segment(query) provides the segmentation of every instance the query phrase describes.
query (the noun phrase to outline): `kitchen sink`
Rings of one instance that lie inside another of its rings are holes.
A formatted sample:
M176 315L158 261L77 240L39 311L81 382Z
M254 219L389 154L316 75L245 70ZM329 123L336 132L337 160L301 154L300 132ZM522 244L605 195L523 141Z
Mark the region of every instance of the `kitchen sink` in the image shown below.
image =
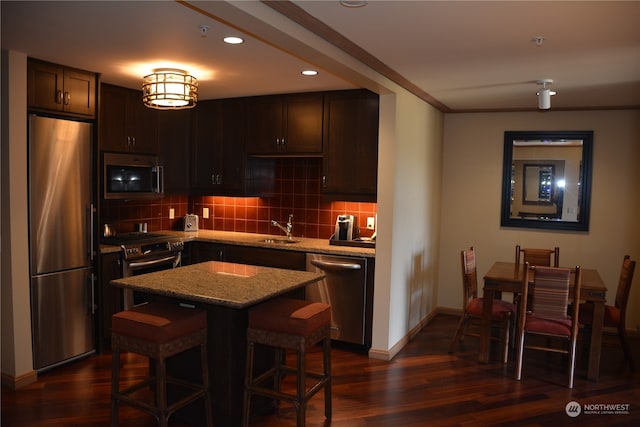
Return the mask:
M290 244L297 243L300 241L298 240L293 240L278 238L268 238L266 239L261 239L260 241L261 243L276 244Z

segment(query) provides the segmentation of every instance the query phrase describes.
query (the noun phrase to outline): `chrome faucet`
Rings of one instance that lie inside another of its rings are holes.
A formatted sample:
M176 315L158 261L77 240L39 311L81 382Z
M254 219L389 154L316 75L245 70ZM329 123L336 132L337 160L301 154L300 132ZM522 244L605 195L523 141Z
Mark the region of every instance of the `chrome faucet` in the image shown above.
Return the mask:
M286 227L283 226L273 219L271 222L272 225L277 227L287 234L287 238L288 240L292 240L292 234L293 224L292 222L293 214L290 214L287 222Z

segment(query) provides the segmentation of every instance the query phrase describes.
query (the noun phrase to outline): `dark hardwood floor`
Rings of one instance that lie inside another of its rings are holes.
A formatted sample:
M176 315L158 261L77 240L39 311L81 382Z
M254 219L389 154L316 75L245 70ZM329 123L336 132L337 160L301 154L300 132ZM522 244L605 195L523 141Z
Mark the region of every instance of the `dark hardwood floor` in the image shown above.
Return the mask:
M331 425L335 427L384 426L402 427L439 426L541 426L578 424L582 426L621 426L640 425L640 373L629 373L624 364L622 352L613 336L605 339L610 344L604 346L599 382L591 382L585 378L586 360L579 359L574 390L565 388L565 363L561 355L551 355L530 351L526 353L522 382L513 380L513 361L504 367L499 361L486 365L477 363L477 339L468 336L453 356L447 353L448 345L456 326L458 317L438 314L391 362L370 359L363 355L336 349L332 351L333 385L333 419L330 424L324 422L323 394L319 393L312 399L307 410L307 426L312 427ZM110 421L110 384L111 360L109 354L91 357L41 375L38 382L16 392L2 388L1 426L107 426ZM250 425L255 427L282 427L295 426L295 411L289 404L283 403L274 414L254 418ZM573 419L566 414L565 407L571 401L577 401L583 410L586 404L606 405L611 404L629 405L627 414L581 414ZM132 408L122 407L120 417L120 426L156 426L153 418ZM145 375L147 362L137 355L126 355L123 375L131 379ZM634 338L633 345L636 365L640 365L640 340ZM309 365L320 364L320 351L310 353ZM499 360L495 353L492 360ZM170 425L180 426L179 421Z

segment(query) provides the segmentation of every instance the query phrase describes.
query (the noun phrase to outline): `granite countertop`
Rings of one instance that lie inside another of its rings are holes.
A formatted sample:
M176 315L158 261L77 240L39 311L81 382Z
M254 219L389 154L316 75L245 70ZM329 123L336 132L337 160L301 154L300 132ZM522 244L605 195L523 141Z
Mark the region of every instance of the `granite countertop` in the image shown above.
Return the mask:
M209 261L202 263L130 277L112 280L111 284L115 286L189 301L230 307L239 309L244 308L310 284L322 279L324 275L320 273L254 266L216 261Z
M210 230L201 230L194 232L190 232L167 230L162 230L158 232L170 235L180 237L186 242L195 241L268 248L304 252L321 253L333 255L359 256L373 258L375 257L375 248L330 245L328 239L314 239L310 238L294 237L295 243L267 243L264 239L282 239L286 237L281 236L250 233L220 231ZM101 245L100 249L102 253L116 252L121 250L119 246Z

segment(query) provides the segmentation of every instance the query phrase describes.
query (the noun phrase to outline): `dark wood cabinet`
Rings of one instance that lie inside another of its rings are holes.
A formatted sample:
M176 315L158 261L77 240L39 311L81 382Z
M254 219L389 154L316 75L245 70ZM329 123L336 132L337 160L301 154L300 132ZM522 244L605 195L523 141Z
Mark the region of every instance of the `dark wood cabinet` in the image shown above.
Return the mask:
M98 332L97 336L98 350L101 354L110 351L111 323L111 319L112 315L123 310L123 293L122 289L114 287L109 284L111 280L122 278L121 253L119 252L100 254L100 278L99 282L98 305L99 314L98 319Z
M222 195L237 196L256 195L268 193L273 188L274 172L274 163L272 159L258 158L248 158L245 153L246 117L245 102L243 98L203 101L197 105L193 114L191 194Z
M244 119L245 115L244 103L242 99L227 99L201 102L195 108L193 124L194 133L192 156L192 188L209 193L222 194L241 194L244 186L245 157L244 153L245 133Z
M147 108L142 102L142 92L113 85L103 84L101 88L101 102L99 128L100 132L100 147L101 151L133 152L143 154L158 154L158 110Z
M329 92L325 94L325 102L323 176L323 193L328 196L344 198L355 201L376 201L377 187L379 102L378 95L366 90Z
M190 263L193 264L209 261L225 261L225 246L221 244L201 242L190 242Z
M97 74L43 61L28 58L28 82L27 99L29 109L58 112L95 118L95 110Z
M244 264L304 271L306 268L306 256L304 252L290 251L286 250L247 246L233 245L226 245L225 250L225 261Z
M321 156L323 149L322 133L323 113L323 93L311 93L253 97L247 99L247 153L253 155L312 155Z
M158 111L158 155L160 164L164 166L164 190L165 194L184 194L188 193L190 186L189 176L190 172L190 150L191 128L191 114L194 109L187 109L185 110L163 111Z

